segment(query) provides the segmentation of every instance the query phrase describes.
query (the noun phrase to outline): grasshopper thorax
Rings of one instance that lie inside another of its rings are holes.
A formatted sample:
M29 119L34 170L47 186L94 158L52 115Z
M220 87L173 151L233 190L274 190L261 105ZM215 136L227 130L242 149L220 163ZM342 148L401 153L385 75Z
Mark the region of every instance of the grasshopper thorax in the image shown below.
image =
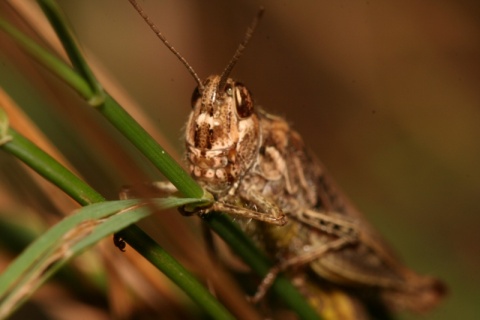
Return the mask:
M252 164L258 151L259 145L259 127L258 118L254 110L253 100L251 95L244 85L229 78L225 82L222 89L220 76L210 76L203 82L201 87L197 87L192 96L192 110L186 128L186 149L187 158L190 164L190 172L200 183L210 191L217 194L225 192L233 186Z

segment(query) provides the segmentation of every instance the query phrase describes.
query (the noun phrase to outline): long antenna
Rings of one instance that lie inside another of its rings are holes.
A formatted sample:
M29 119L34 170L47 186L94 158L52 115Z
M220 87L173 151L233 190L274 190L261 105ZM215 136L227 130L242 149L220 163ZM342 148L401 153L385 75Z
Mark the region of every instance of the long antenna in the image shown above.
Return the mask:
M258 12L251 24L248 28L246 32L245 36L243 40L238 47L234 55L221 75L218 87L219 90L223 90L228 77L233 68L245 49L253 34L257 26L263 15L264 11L264 7L260 7Z
M157 36L174 55L183 63L190 73L194 78L198 84L198 88L201 93L203 90L203 85L201 80L193 68L186 60L167 40L161 33L156 26L151 20L138 3L134 0L129 0L129 1L135 9L149 26L151 29Z

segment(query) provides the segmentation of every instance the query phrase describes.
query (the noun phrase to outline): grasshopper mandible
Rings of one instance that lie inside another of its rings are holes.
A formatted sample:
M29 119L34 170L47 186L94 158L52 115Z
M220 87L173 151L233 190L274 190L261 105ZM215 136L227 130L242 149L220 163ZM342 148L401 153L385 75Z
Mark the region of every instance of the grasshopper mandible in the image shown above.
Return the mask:
M310 269L320 278L330 283L346 286L375 289L386 304L395 308L404 308L421 312L429 309L438 303L444 292L443 283L433 278L419 275L401 264L381 237L349 202L330 177L323 166L304 145L301 136L282 118L269 114L255 104L251 94L245 85L228 77L232 69L248 43L263 13L261 9L247 31L244 39L222 74L210 76L202 81L188 63L167 41L134 0L129 0L155 33L189 70L198 85L192 96L192 109L186 127L186 156L191 174L201 186L214 195L216 203L202 214L215 210L234 215L245 232L253 237L256 241L278 263L261 284L254 301L258 301L265 293L279 272L289 269Z

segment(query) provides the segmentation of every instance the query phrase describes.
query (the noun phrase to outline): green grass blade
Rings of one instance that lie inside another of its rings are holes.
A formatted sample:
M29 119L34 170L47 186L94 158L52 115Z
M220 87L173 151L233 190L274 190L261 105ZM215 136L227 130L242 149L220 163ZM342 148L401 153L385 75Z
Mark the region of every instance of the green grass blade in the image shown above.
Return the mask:
M96 202L104 201L104 198L69 170L59 163L49 155L37 147L30 141L10 128L9 133L11 141L3 145L3 149L18 158L48 180L52 182L82 205L87 205Z
M22 48L42 65L73 88L85 99L89 101L95 96L87 81L67 64L63 61L43 48L34 41L14 27L4 20L0 18L0 28L10 35L12 39L16 41Z
M173 198L157 199L152 203L136 200L124 200L104 202L85 206L72 215L64 219L46 232L26 249L0 276L0 318L6 317L31 295L34 291L72 258L78 255L105 237L121 230L145 217L150 213L152 204L159 209L166 209L181 205L196 203L199 199ZM177 262L177 265L170 264L167 268L172 273L179 273L178 268L182 268ZM187 276L195 287L201 287L195 279Z
M96 102L91 101L93 105L98 105L103 99L103 89L100 83L98 82L90 68L83 57L82 53L64 14L60 9L55 1L49 0L37 0L38 3L49 20L66 51L74 68L82 77L88 83L94 94Z

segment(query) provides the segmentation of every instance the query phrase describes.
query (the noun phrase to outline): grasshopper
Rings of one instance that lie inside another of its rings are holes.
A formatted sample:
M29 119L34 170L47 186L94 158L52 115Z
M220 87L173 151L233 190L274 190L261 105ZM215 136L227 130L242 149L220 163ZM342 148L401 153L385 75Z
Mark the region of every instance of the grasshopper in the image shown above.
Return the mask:
M408 309L419 312L427 311L439 302L445 290L443 284L437 279L419 275L402 264L383 239L357 210L353 207L328 174L324 167L304 145L302 138L283 118L268 113L255 104L252 95L245 85L228 77L250 39L263 13L261 9L247 31L244 39L222 74L210 76L202 81L188 63L167 41L134 0L129 0L160 39L184 64L197 82L197 86L192 95L192 109L186 127L186 156L191 174L201 186L214 195L216 202L212 207L201 212L220 211L234 215L244 231L278 263L262 282L257 293L251 300L259 302L279 272L294 270L301 272L308 270L320 279L337 286L373 290L386 305L395 309Z

